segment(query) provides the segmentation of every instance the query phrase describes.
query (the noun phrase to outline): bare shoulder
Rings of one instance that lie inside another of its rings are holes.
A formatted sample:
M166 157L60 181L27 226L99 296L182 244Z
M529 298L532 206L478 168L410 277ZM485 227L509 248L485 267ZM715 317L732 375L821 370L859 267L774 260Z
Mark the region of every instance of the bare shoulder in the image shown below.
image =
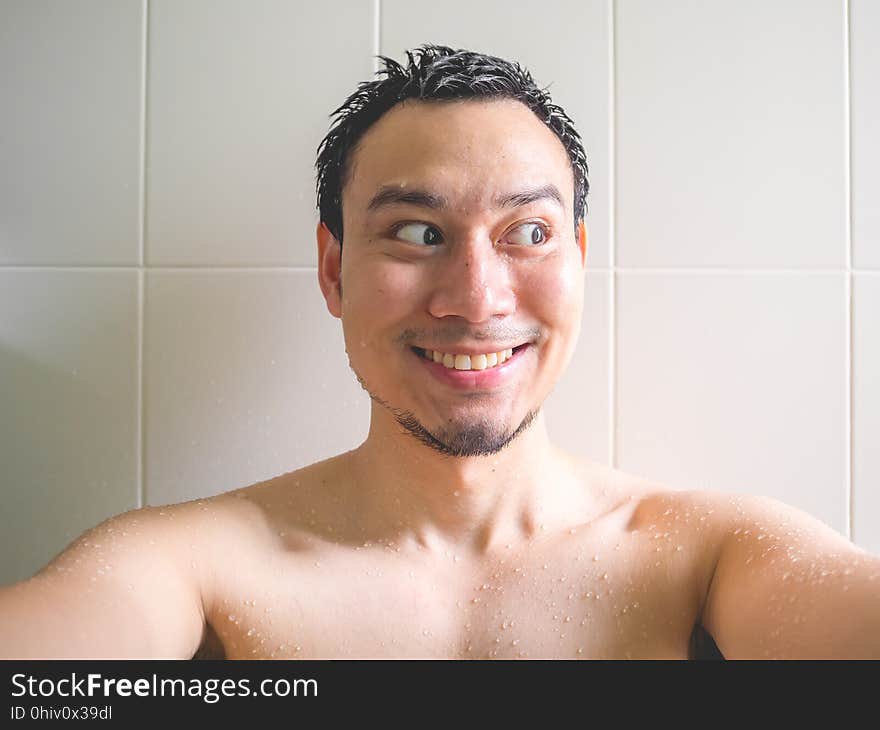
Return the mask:
M714 506L714 528L721 538L718 556L701 620L727 658L879 658L880 649L880 558L864 551L831 526L803 510L772 497L730 495L706 495Z
M0 588L0 655L21 658L152 657L183 658L223 652L210 623L217 603L242 575L241 567L260 565L279 538L272 521L280 519L277 504L286 501L287 487L297 481L294 473L292 482L283 477L211 497L167 505L146 507L115 515L83 533L30 579Z
M198 507L184 505L172 508L142 508L111 517L81 535L31 578L0 589L0 624L10 631L0 631L0 643L5 655L36 658L135 657L185 658L191 656L202 640L204 628L203 578L209 573L196 555L200 522L195 515Z
M614 489L618 495L634 500L636 507L634 518L639 525L653 522L676 523L680 528L698 532L705 535L711 533L725 539L755 532L778 533L783 532L791 537L812 540L819 536L855 550L859 549L826 523L803 510L773 497L727 492L718 490L685 488L615 470L608 469L606 478L608 486ZM773 538L770 533L761 539Z

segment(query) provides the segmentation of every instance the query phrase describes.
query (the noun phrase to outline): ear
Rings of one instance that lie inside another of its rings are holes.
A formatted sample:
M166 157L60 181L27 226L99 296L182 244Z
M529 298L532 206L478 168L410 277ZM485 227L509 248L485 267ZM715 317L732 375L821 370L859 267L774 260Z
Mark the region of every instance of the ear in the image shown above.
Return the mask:
M335 318L342 318L341 259L341 245L323 222L319 222L316 231L318 251L318 275L319 285L325 298L328 310Z
M582 218L578 224L578 239L577 243L581 253L582 262L582 266L586 266L586 261L588 246L588 236L585 222Z

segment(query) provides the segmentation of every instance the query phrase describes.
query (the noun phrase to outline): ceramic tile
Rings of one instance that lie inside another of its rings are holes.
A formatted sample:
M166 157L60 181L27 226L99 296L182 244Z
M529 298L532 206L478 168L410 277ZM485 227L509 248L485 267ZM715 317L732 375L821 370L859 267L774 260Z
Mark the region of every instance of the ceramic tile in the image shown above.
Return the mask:
M771 496L808 512L846 534L846 401L845 274L831 274L657 273L639 272L618 276L618 451L620 468L678 486Z
M149 273L145 293L145 376L146 492L148 504L163 504L212 495L260 481L354 448L366 437L370 402L348 367L340 323L327 312L314 272L173 271Z
M139 253L141 187L140 146L143 11L141 1L81 0L77 3L6 0L0 10L0 88L4 102L0 122L0 265L137 265Z
M300 3L264 0L244 4L230 0L191 0L187 2L156 0L150 3L149 50L147 261L154 265L317 265L314 230L317 220L314 165L317 147L329 128L331 112L364 80L373 75L373 9L371 1L309 5L307 14Z
M4 549L0 555L0 585L32 575L80 534L110 516L137 507L137 273L89 271L0 271L0 462L3 466L0 484L4 506L0 513L0 531L4 536Z
M622 0L617 3L616 30L617 78L617 199L618 265L628 267L844 268L846 247L846 158L845 25L843 2L771 3L755 0L695 3L671 2L660 5L649 0Z

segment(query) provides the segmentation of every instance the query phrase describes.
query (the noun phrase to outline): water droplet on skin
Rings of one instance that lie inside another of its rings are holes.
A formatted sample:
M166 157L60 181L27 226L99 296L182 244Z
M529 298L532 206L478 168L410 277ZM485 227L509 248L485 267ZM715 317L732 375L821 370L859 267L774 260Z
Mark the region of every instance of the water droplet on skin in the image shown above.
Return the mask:
M683 546L679 545L676 546L676 551L681 551L683 550Z

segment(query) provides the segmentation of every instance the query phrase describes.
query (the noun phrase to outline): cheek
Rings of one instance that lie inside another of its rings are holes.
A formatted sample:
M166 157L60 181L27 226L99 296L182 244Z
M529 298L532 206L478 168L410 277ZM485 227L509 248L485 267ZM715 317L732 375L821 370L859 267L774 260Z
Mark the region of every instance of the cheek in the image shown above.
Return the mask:
M380 332L389 327L400 327L400 323L414 312L424 294L424 286L417 275L416 268L401 262L371 260L365 257L357 261L351 261L350 268L343 271L343 318L350 329L357 330L367 337L367 330L374 332L376 336L387 341L389 334ZM396 336L400 332L392 331L390 336Z
M517 284L520 302L523 306L527 302L530 313L538 318L546 326L556 331L566 331L579 323L583 305L583 270L578 266L573 266L566 259L553 266L539 266L520 272Z

